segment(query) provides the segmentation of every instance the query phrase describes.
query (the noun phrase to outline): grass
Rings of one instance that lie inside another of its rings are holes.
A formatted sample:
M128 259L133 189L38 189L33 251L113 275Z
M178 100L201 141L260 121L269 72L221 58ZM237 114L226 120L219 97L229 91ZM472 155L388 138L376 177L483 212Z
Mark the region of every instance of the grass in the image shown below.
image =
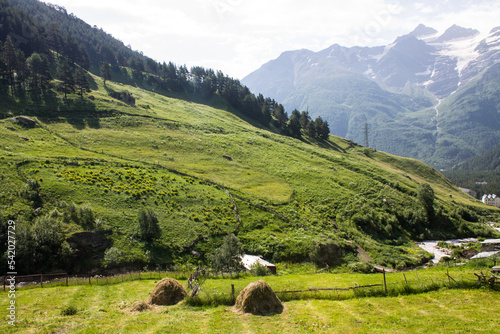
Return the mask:
M165 332L188 333L244 333L315 333L319 332L338 333L383 333L389 331L397 333L423 333L434 332L438 327L440 333L460 333L472 331L482 333L498 333L497 322L499 292L487 288L483 289L473 285L456 287L448 286L445 272L450 269L450 275L458 280L473 277L473 270L465 268L435 268L418 271L418 282L414 272L406 272L408 283L413 288L405 293L393 293L389 290L389 296L382 296L378 287L370 291L378 291L380 295L372 295L349 291L333 292L318 292L302 298L284 299L285 311L281 314L267 317L235 314L230 311L231 299L231 284L235 285L236 294L251 282L261 278L246 276L235 279L208 279L202 287L201 298L208 302L198 305L186 301L175 306L161 307L142 313L131 313L126 310L133 302L146 299L156 280L140 280L103 285L17 289L16 299L18 323L14 330L6 322L0 323L0 332L46 333L53 332L78 333L113 332L126 333L156 333ZM275 291L285 289L302 289L308 286L329 286L344 287L367 284L381 283L382 274L336 274L292 275L263 277ZM401 273L387 274L387 281L392 286L405 284ZM0 298L0 309L5 312L9 298Z
M329 141L297 140L257 127L234 112L205 105L167 97L133 87L111 82L105 84L115 91L128 90L136 99L137 105L132 107L109 97L100 78L93 77L99 87L91 93L95 111L38 112L38 126L29 130L6 119L0 121L0 131L5 134L0 145L0 169L5 183L0 185L0 209L5 216L23 221L32 221L35 215L33 204L18 196L16 189L22 188L29 177L40 180L43 203L42 213L49 213L63 202L89 206L111 231L112 244L124 254L124 262L163 267L175 258L198 264L189 254L194 249L204 256L218 246L220 236L237 230L247 253L260 254L273 261L299 261L307 259L312 244L330 239L342 243L348 238L360 244L376 261L389 266L420 264L425 254L411 243L411 239L457 235L459 226L463 235L491 235L482 222L469 222L456 215L444 229L428 226L400 217L402 212L413 213L421 210L415 196L418 185L423 182L430 182L436 195L436 202L445 216L451 216L458 207L479 212L480 216L498 217L499 211L473 200L455 187L443 176L428 166L415 160L402 158L358 146L347 140L331 136ZM146 207L152 208L159 216L162 233L158 247L150 247L136 238L137 231L136 218L139 211ZM65 235L84 229L77 226L66 226ZM238 209L235 213L228 192L232 194Z

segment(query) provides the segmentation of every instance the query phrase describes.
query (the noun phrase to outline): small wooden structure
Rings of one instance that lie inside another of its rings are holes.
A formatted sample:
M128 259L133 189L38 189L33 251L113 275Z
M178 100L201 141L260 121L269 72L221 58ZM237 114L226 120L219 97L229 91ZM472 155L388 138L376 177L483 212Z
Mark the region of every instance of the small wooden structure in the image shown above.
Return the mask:
M492 268L492 272L495 273L500 273L500 266L495 266Z
M272 274L276 274L276 265L264 260L261 256L258 256L245 254L241 257L241 261L245 269L250 270L252 270L255 265L259 264L263 266L267 267Z

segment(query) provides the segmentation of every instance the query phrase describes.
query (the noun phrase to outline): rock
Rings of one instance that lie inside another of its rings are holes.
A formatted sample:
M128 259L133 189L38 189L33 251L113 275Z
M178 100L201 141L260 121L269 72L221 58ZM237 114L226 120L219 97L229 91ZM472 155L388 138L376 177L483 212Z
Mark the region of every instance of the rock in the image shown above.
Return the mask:
M36 125L36 121L29 117L25 116L19 116L17 117L16 118L17 122L18 122L22 125L28 127L33 127Z
M110 92L109 95L110 96L113 98L120 100L131 106L134 106L136 101L132 94L127 92Z

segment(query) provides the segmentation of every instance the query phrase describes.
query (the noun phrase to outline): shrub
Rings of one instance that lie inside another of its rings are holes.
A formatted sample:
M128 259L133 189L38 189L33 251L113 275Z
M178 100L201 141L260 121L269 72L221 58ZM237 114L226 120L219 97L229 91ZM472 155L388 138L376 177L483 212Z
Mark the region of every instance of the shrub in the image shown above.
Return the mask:
M69 316L74 315L78 312L78 310L75 306L71 305L70 305L61 310L61 315L65 316Z
M258 262L251 266L251 272L256 276L267 276L271 274L271 273L268 267L265 266Z
M118 265L122 262L122 258L123 254L119 249L115 247L112 247L107 249L106 250L104 254L104 265L107 269L108 268L114 267Z
M353 272L367 273L371 273L375 272L375 269L373 265L367 262L353 262L355 263L351 263L348 265L348 269Z

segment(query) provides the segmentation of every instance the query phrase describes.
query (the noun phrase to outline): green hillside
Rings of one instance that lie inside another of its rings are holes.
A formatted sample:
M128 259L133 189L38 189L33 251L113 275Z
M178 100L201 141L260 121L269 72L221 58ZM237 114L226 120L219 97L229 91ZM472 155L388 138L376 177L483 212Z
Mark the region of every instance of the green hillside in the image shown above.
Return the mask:
M392 267L422 263L426 257L410 241L420 239L493 234L482 224L486 216L498 212L470 199L432 168L415 160L400 158L358 146L347 140L335 137L319 142L293 139L256 126L237 112L158 95L141 89L110 82L94 76L97 87L84 100L94 106L94 110L86 111L31 112L37 120L36 127L26 127L8 117L0 122L1 132L5 134L0 147L0 165L2 177L0 210L4 218L16 220L18 231L18 260L24 271L60 268L76 271L108 266L162 267L188 263L206 263L206 255L220 245L223 235L234 232L242 241L245 252L263 255L272 261L309 261L311 252L318 243L335 245L341 252L333 252L328 260L335 264L356 260L357 253L351 241L358 243L380 264ZM113 258L102 249L90 259L76 249L69 249L67 242L75 232L89 231L105 236L118 254ZM151 241L141 237L137 221L139 212L146 208L152 209L158 217L161 230ZM435 194L434 217L429 217L418 198L419 186L424 183L430 183ZM129 92L136 98L135 107L108 96L108 90ZM40 232L48 227L54 238ZM79 102L80 96L69 95L70 100Z
M319 266L337 266L358 261L359 244L378 265L402 268L426 263L428 256L413 241L463 236L492 236L495 232L485 223L498 218L498 210L484 205L465 195L434 169L416 160L401 158L359 146L352 141L328 135L328 123L294 111L289 119L282 106L269 98L254 95L237 80L210 69L160 64L136 52L123 51L123 43L67 13L64 8L29 0L0 0L0 128L3 137L0 143L0 253L7 264L8 226L16 226L16 270L21 274L62 270L72 273L146 267L152 269L188 265L208 265L210 254L221 245L224 237L233 232L240 240L245 253L262 255L271 261L314 262ZM401 96L390 94L373 108L382 114L393 113ZM372 105L369 97L381 89L372 85L366 89L366 100L359 100L360 107ZM429 101L423 97L412 105L417 110ZM342 85L363 85L367 83L351 79ZM340 95L337 99L358 100L351 94ZM12 38L30 32L24 40ZM67 31L61 40L60 32Z

